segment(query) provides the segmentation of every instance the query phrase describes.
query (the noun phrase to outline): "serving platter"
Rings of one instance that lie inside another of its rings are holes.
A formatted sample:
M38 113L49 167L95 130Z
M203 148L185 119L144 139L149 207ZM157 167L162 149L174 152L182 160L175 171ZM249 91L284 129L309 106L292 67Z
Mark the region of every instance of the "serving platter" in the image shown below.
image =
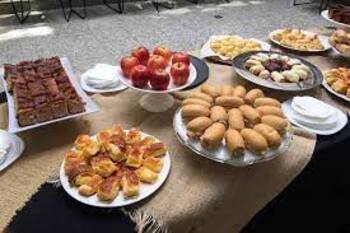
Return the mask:
M59 59L61 63L66 72L71 83L77 92L77 93L82 99L86 103L85 107L85 111L80 113L74 114L44 122L38 123L32 125L24 126L23 127L19 125L16 116L14 98L9 92L6 81L4 78L4 70L2 67L0 70L0 79L2 80L6 95L7 99L8 111L8 120L9 118L8 127L8 131L11 133L15 133L24 131L39 127L61 121L69 119L74 118L88 114L99 111L100 109L96 104L81 88L79 84L78 79L73 70L68 58L64 57Z
M167 178L169 174L171 165L170 155L168 151L162 158L163 162L163 166L161 172L160 170L159 176L155 183L151 184L147 184L143 183L140 184L140 188L138 196L131 198L125 199L121 192L120 192L114 200L109 202L99 200L96 194L92 196L87 197L80 195L77 188L71 186L69 182L68 177L65 173L64 168L64 160L62 163L60 169L60 181L64 190L73 198L79 202L91 206L105 208L111 208L127 206L133 204L142 200L150 196L160 188ZM142 132L142 138L149 136L153 137L153 136ZM96 136L92 136L93 139L96 139ZM155 140L159 141L158 139Z
M310 49L304 50L295 48L281 43L274 38L275 35L280 32L284 30L282 29L278 29L273 31L269 34L269 39L274 43L282 47L287 49L296 51L301 52L323 52L328 50L331 49L331 46L329 42L329 37L322 35L317 35L320 41L323 46L323 49ZM301 30L301 32L307 35L313 35L316 33L308 32L310 31Z
M332 45L331 46L333 51L338 55L345 58L350 58L350 53L348 54L341 53L339 50Z
M339 27L346 28L350 28L350 25L349 24L345 24L334 20L330 18L329 17L328 10L325 10L321 12L321 16L327 20L335 24Z
M175 113L173 120L173 127L177 137L181 144L182 144L191 150L196 154L203 157L207 158L216 162L227 164L236 167L243 167L270 160L282 154L287 150L291 143L293 132L290 126L286 133L282 138L282 142L280 146L276 149L270 149L263 155L256 154L246 149L243 155L232 156L223 140L222 144L223 145L216 149L210 150L203 148L198 140L194 140L188 137L187 134L186 125L181 116L181 107Z
M326 90L332 94L340 98L341 98L346 101L350 102L350 98L343 94L341 94L335 91L327 84L326 80L323 80L322 82L322 86L325 87Z
M323 77L322 72L314 65L301 57L291 54L282 53L278 52L258 51L252 51L254 52L249 52L242 54L238 56L233 59L233 66L235 70L240 76L249 81L261 86L273 89L287 91L299 91L308 90L314 88L318 86L322 83ZM285 55L295 59L299 59L302 63L310 68L311 72L311 76L307 79L303 81L296 83L280 83L270 80L266 80L258 77L254 75L247 70L244 65L247 60L253 55L258 53L273 54Z
M25 144L23 140L17 136L13 134L8 133L7 131L1 130L0 131L0 138L1 144L7 144L6 153L3 160L1 161L0 162L0 171L4 170L5 169L18 159L23 152L25 148Z

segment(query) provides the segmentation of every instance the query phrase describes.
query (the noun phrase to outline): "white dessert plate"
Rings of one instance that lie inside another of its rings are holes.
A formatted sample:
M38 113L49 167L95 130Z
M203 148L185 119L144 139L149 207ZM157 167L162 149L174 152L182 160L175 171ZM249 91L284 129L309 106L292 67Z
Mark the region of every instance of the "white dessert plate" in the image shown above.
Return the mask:
M88 197L83 196L78 193L78 188L71 186L69 182L68 177L65 173L64 168L64 161L60 168L60 180L62 185L64 189L71 197L80 202L87 205L96 207L109 208L126 206L140 201L146 198L151 195L160 188L163 183L164 183L168 176L170 171L171 163L169 152L167 152L165 156L162 157L163 161L163 167L156 182L152 184L141 183L140 186L139 195L133 198L125 199L121 190L113 201L108 202L99 200L97 196L95 195ZM151 136L145 133L142 133L142 137Z
M22 139L21 139L17 136L13 134L8 133L7 131L1 130L0 131L0 146L1 150L5 150L6 152L2 160L4 161L0 162L0 172L9 166L18 159L23 152L25 148L25 144Z
M325 103L314 98L309 96L297 96L293 98L291 106L292 106L293 110L297 112L297 113L306 117L313 118L323 119L324 120L335 114L335 110Z
M128 87L123 84L124 83L119 82L116 86L107 88L96 88L88 84L87 80L88 78L88 77L85 72L84 74L81 75L80 80L80 84L83 90L90 93L105 93L116 92L124 90Z
M291 123L310 132L320 135L329 135L334 134L338 132L346 125L348 120L347 115L338 109L334 108L337 116L338 120L334 126L333 128L328 129L322 129L308 126L300 123L296 120L294 112L292 107L291 105L292 101L291 99L282 103L282 108L284 113L288 119Z
M333 90L332 87L329 86L325 80L323 80L322 84L328 92L329 92L334 95L347 101L350 102L350 97L345 96L347 95L341 94Z
M130 79L126 78L123 74L121 69L120 66L117 66L117 73L119 78L122 83L128 87L142 92L153 93L169 93L179 91L189 86L196 80L197 76L197 71L193 64L191 63L189 67L190 71L190 74L186 84L185 84L181 86L176 86L173 82L172 78L170 74L170 66L168 66L166 70L169 72L170 78L170 82L167 90L153 90L150 85L150 83L149 82L145 88L138 88L132 85L132 83Z
M269 35L269 39L274 43L280 46L291 50L305 52L322 52L331 49L331 46L329 42L329 38L327 36L321 35L317 35L320 40L321 44L323 45L323 49L312 49L304 50L295 48L281 43L275 39L274 38L275 35L279 32L283 31L283 29L279 29L272 31ZM308 32L310 31L301 30L301 32L306 34L307 35L313 35L316 33Z
M321 14L322 16L322 17L331 22L335 24L339 27L346 28L350 28L350 25L349 24L345 24L334 20L330 18L329 19L328 10L324 10L324 12L323 10Z

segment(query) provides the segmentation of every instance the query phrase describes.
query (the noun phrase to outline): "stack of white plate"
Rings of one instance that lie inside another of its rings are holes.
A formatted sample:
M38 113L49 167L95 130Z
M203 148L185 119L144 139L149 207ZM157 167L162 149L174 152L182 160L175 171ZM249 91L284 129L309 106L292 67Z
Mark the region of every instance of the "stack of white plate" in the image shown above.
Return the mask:
M7 131L1 130L0 131L0 171L4 170L7 167L13 163L22 153L25 147L24 143L20 138L13 134L8 133Z
M301 97L296 97L283 103L282 106L283 110L289 121L298 126L304 129L317 134L322 135L328 135L333 134L339 131L346 125L347 121L347 116L343 112L338 109L323 102L315 98L308 96L303 96Z

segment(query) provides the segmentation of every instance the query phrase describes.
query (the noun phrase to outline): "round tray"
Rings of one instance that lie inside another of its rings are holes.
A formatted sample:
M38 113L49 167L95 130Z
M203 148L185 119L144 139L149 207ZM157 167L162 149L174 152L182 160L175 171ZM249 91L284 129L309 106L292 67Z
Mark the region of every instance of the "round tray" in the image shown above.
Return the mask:
M345 24L340 22L338 22L330 18L329 18L328 14L328 10L324 10L323 12L322 10L322 14L321 12L322 17L331 22L335 24L339 27L346 28L350 28L350 25L349 24Z
M279 148L275 149L269 149L265 155L261 155L255 154L249 150L245 150L244 154L239 156L232 156L225 144L224 140L219 148L211 150L208 150L202 147L199 140L190 139L187 135L185 122L183 120L181 116L181 107L175 113L173 120L173 127L175 131L177 137L180 142L191 150L196 154L209 159L217 162L227 164L236 167L243 167L270 160L282 154L287 150L291 143L293 134L291 128L283 137L282 143Z
M325 80L323 80L322 84L325 88L327 91L336 96L343 99L344 100L348 102L350 102L350 98L343 94L341 94L332 89L333 88L329 86Z
M278 90L291 91L299 91L308 90L314 88L318 86L322 83L323 77L322 72L314 65L308 61L298 56L290 54L277 52L257 51L252 52L248 52L240 55L233 59L233 66L236 72L241 76L247 80L261 86L269 88ZM254 75L247 70L244 66L245 61L248 60L251 55L258 54L256 53L277 54L290 56L288 57L299 59L304 65L308 66L311 70L311 77L301 82L297 83L281 83L275 82L271 80L265 80Z

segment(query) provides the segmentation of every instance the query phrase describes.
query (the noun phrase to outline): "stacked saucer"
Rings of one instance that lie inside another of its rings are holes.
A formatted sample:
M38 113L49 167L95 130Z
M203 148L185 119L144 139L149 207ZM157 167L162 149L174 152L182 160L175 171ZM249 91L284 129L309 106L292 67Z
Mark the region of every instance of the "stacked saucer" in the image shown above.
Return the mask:
M339 131L346 125L347 121L347 116L343 112L338 109L323 102L315 98L308 96L303 96L301 97L296 97L283 103L282 108L289 121L298 126L308 131L321 135L328 135L333 134Z
M22 153L25 147L24 143L20 138L13 134L8 133L7 131L1 130L0 131L0 171L4 170L7 167L15 161Z

